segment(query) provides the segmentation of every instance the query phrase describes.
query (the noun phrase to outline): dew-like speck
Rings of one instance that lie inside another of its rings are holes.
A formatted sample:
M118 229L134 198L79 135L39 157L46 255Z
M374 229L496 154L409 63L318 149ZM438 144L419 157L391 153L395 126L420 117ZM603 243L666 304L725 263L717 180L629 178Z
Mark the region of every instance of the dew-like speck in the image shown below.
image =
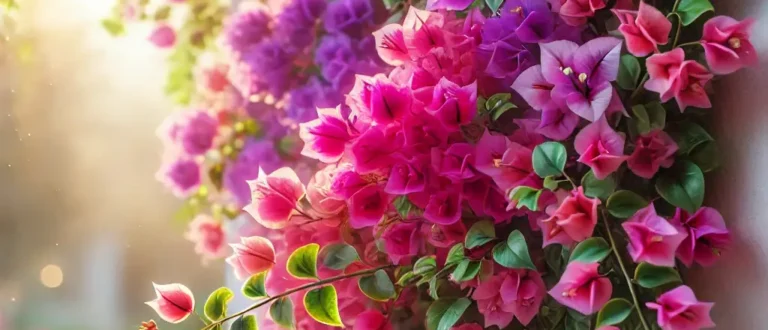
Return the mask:
M8 164L9 169L11 166L11 164Z
M31 133L28 133L27 136L30 137L31 137Z
M11 301L14 302L16 301L16 298L11 298Z

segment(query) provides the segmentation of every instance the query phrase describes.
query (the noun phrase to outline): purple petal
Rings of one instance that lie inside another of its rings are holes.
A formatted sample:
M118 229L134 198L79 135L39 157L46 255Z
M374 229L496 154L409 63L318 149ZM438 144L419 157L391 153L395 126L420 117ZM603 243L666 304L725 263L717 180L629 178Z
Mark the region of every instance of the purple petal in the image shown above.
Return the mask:
M576 43L565 40L560 40L540 45L541 51L541 59L542 73L546 80L554 84L562 83L567 84L571 84L571 79L562 72L563 68L569 67L572 65L573 55L579 47Z
M579 73L583 73L588 75L588 86L595 86L607 81L615 81L618 74L621 47L622 43L620 39L609 37L602 37L590 41L581 46L573 55L573 60L574 70Z

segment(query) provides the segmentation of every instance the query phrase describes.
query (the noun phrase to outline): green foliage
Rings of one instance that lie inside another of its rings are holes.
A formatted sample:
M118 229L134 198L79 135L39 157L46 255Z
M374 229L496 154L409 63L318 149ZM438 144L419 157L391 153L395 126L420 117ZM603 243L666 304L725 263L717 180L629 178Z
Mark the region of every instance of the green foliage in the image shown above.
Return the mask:
M709 172L719 167L720 165L720 157L719 149L716 143L712 142L708 142L701 145L697 147L692 150L689 156L691 161L697 165L704 173Z
M666 111L660 103L656 102L643 105L636 105L632 107L634 129L640 134L646 134L654 130L659 130L664 129L666 122Z
M610 214L618 218L629 218L637 211L645 207L649 204L644 198L631 191L625 190L620 190L612 194L608 199L606 207Z
M485 101L484 105L486 110L489 114L492 120L497 120L507 111L511 109L517 108L517 106L509 102L512 94L506 93L499 93L492 96Z
M257 322L255 316L251 315L241 316L236 319L230 326L230 330L257 330L258 328Z
M375 301L386 301L395 296L395 287L385 270L378 270L372 275L367 275L359 278L358 285L361 291L369 298Z
M538 211L538 200L542 194L543 190L541 190L525 186L518 186L512 190L509 194L509 199L517 204L515 204L516 209L517 208L525 207L532 211Z
M589 197L605 200L611 196L617 186L617 182L615 180L615 176L612 174L601 180L597 179L591 170L581 178L581 185L584 189L584 194Z
M114 37L121 36L125 34L125 28L124 24L120 19L116 18L109 18L101 20L101 24L104 29Z
M557 142L545 142L535 147L532 158L533 166L534 170L540 177L544 178L548 176L560 176L563 172L565 166L567 155L565 147L561 144Z
M318 244L312 243L296 249L289 257L287 264L287 271L294 277L302 279L317 279L317 259L320 246Z
M241 290L244 296L253 299L263 298L268 296L265 287L265 280L267 275L266 271L254 275L249 278L244 284Z
M624 298L614 298L607 302L599 312L597 316L596 327L616 325L624 321L631 314L632 308L632 304Z
M415 262L413 266L413 273L416 275L430 274L434 273L437 268L437 262L435 256L431 255L422 257Z
M496 238L495 231L495 227L492 222L487 220L483 220L473 224L467 233L465 240L465 245L467 249L472 249L483 245L491 241Z
M501 242L494 247L492 252L494 260L501 265L508 268L525 268L535 270L536 268L532 261L529 253L527 244L523 235L519 230L514 230L509 236L506 242Z
M453 280L458 283L468 281L473 279L477 276L480 271L481 265L481 261L472 261L468 259L465 259L459 262L451 276L452 276Z
M322 261L323 265L331 269L338 270L342 270L348 267L352 263L359 258L358 254L356 249L350 245L343 243L337 243L324 246L319 252L319 255Z
M454 264L459 262L465 258L464 251L464 247L463 243L456 243L449 251L446 260L446 265Z
M212 321L216 321L220 320L225 317L227 309L228 302L234 297L234 294L229 288L223 287L216 290L209 296L204 305L204 314L208 319Z
M714 141L714 139L708 134L704 128L697 124L692 122L681 122L670 125L669 132L670 136L674 139L678 146L678 153L682 155L687 155L698 146L708 142Z
M591 237L579 243L572 251L569 262L576 261L584 262L585 263L600 262L611 253L611 247L602 237Z
M293 309L293 303L289 297L282 297L273 302L269 309L269 314L273 322L286 329L293 329L295 326L295 319Z
M691 213L695 212L703 203L705 187L703 173L699 167L692 162L684 161L676 164L671 169L663 171L656 181L656 190L666 201L675 206L682 208Z
M641 71L641 67L639 62L636 57L626 54L621 56L620 60L621 66L620 64L619 71L617 80L618 86L625 90L634 90L638 81L639 81Z
M417 208L410 201L406 195L401 195L403 196L399 196L393 200L393 204L395 208L399 215L403 218L408 218L409 214Z
M303 301L304 306L310 316L315 320L319 322L330 326L343 327L343 324L339 313L337 292L332 285L327 285L320 288L311 290L305 294Z
M471 301L467 298L460 298L458 299L439 299L433 302L428 309L426 315L426 326L427 330L447 330L451 329L464 313L471 304Z
M714 8L709 0L681 0L677 12L680 16L682 24L686 26L690 25L698 18L705 13L709 11L714 12Z
M652 265L646 262L639 264L635 271L634 279L641 287L648 288L655 288L663 285L682 282L680 275L674 268L658 266Z

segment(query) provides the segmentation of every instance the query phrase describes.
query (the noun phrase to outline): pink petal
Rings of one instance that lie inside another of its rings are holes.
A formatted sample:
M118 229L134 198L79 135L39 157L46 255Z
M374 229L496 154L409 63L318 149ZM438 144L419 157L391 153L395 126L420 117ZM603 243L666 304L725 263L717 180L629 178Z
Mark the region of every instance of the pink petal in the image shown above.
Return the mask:
M145 303L155 310L162 319L170 323L179 323L185 320L194 310L195 300L191 292L186 286L177 283L164 285L160 285L153 283L154 288L158 299Z
M398 66L411 59L410 58L403 34L402 26L398 24L389 24L374 32L373 33L376 43L376 48L381 59L388 64L394 66Z

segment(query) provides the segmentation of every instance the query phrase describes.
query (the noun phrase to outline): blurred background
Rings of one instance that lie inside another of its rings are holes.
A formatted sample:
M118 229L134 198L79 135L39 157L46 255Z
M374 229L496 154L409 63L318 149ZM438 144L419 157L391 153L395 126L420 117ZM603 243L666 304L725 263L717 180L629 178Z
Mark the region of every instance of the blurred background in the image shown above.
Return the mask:
M155 129L174 107L163 95L165 54L145 41L149 31L132 31L122 38L112 38L100 26L99 21L108 15L113 0L17 0L20 8L11 18L4 16L0 26L0 330L111 330L136 329L140 321L158 317L144 302L155 298L151 283L182 282L196 292L209 292L223 283L223 263L213 263L204 268L192 247L181 235L185 228L170 221L180 202L163 189L153 176L160 162L161 145L155 136ZM191 328L198 326L193 322L185 322ZM11 3L1 0L0 7Z

